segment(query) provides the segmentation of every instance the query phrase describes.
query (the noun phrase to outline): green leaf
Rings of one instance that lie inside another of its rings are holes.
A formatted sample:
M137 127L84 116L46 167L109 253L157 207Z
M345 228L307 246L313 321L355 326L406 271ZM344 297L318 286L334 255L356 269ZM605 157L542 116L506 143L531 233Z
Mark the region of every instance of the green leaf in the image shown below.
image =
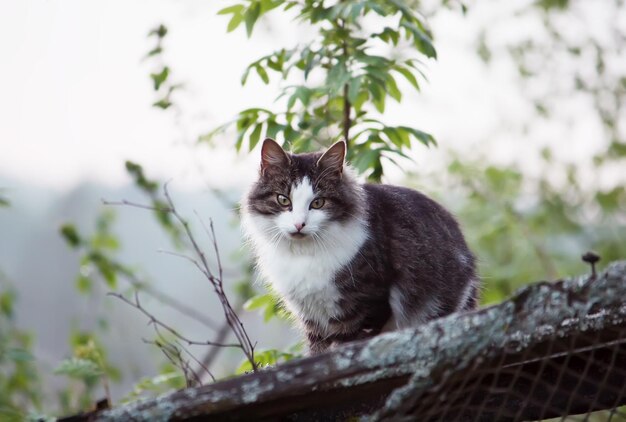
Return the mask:
M147 55L149 57L157 55L163 52L162 48L159 46L158 46L148 52Z
M333 89L339 89L343 87L350 79L350 75L346 68L345 62L339 61L331 68L327 75L327 79L326 83Z
M357 95L356 100L352 102L353 107L354 106L355 110L360 111L365 103L365 102L369 100L370 96L369 92L364 90L360 90L362 91Z
M60 231L62 236L71 247L75 248L79 246L82 242L77 230L74 225L68 223L61 226Z
M358 173L363 173L368 170L374 167L376 162L380 160L380 150L376 149L369 149L364 151L357 154L355 159L352 160L352 165L360 172Z
M76 282L76 287L79 292L84 294L89 293L91 292L92 288L92 282L90 278L81 274L77 277Z
M406 31L412 35L413 39L413 43L416 48L425 55L430 58L436 58L437 56L436 51L433 46L431 38L423 31L414 24L406 21L401 23L401 25Z
M233 31L243 22L244 16L242 13L234 13L229 22L227 26L227 31L228 33Z
M261 65L257 65L256 68L257 73L264 83L267 84L269 83L269 77L266 71Z
M407 132L391 127L386 127L381 131L389 138L391 142L399 148L406 147L410 147L410 140Z
M298 3L294 1L290 2L286 2L286 6L284 7L283 11L287 11L292 8L298 5Z
M96 377L102 375L103 373L102 369L94 362L88 359L72 358L62 361L54 371L55 374L62 375L66 375L72 378L81 379Z
M417 79L409 69L399 66L395 67L394 66L394 70L401 74L416 90L420 89Z
M266 136L272 138L272 139L276 139L277 135L280 131L284 130L284 126L279 124L274 120L268 120L267 123L268 128L267 126Z
M244 14L247 36L250 37L252 33L254 26L260 15L261 9L261 5L259 1L254 1L252 4Z
M157 190L159 186L156 182L149 180L144 174L142 166L134 162L130 161L125 161L125 167L128 173L132 176L134 180L136 185L144 191L150 194L154 194Z
M436 141L433 136L425 132L409 127L403 126L399 126L398 128L409 132L422 143L427 146L436 145Z
M169 108L172 104L170 100L166 97L153 103L152 105L155 107L160 108L164 110Z
M395 79L391 76L389 75L386 80L386 87L388 95L389 95L398 102L401 102L402 98L402 95L396 83Z
M313 67L318 61L316 54L312 51L310 49L306 48L303 52L304 59L304 76L305 80L307 80L310 73L313 68Z
M240 14L242 10L243 11L245 7L240 4L236 4L238 5L235 5L224 8L217 12L218 15L235 14Z
M255 352L254 357L255 362L258 366L263 367L274 365L280 362L285 362L290 360L294 358L294 354L274 349L270 349L266 350L260 350ZM249 361L245 360L239 367L236 371L236 374L242 374L251 371L252 367Z
M241 84L242 86L246 84L249 73L251 69L251 67L247 67L243 74L241 78Z
M261 132L262 131L263 123L262 125L261 123L256 125L254 129L250 135L249 142L249 150L252 151L255 147L259 141Z
M155 35L159 38L163 38L166 36L167 32L167 27L166 27L162 24L159 25L159 26L151 30L148 35L150 36Z
M263 294L250 298L244 305L244 309L249 310L253 310L263 308L269 305L273 305L274 299L271 294Z
M169 67L165 66L159 73L151 73L150 76L152 79L154 83L154 90L157 91L167 79L170 71Z
M284 3L284 0L260 0L261 2L261 13L265 13L273 9L278 7Z
M352 6L349 11L349 14L345 17L347 18L354 22L361 14L365 6L365 2L357 2L352 5Z
M350 79L349 83L348 94L348 98L350 102L350 103L354 104L357 100L357 98L360 92L362 84L362 78L360 77L357 77Z
M385 107L385 101L386 93L383 85L375 79L370 79L371 83L369 85L369 90L372 95L372 101L374 105L378 112L384 113Z

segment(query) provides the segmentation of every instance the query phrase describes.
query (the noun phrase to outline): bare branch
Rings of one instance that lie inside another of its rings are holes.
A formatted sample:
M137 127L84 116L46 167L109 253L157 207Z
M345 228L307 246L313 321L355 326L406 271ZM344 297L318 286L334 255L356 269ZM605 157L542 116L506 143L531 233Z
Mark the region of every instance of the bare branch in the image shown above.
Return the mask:
M199 377L190 367L189 362L182 358L181 350L175 345L167 341L151 340L143 339L144 343L153 345L159 348L161 351L171 363L182 371L185 378L187 388L202 384ZM190 379L190 374L193 375L194 380Z
M145 315L149 317L152 324L156 324L169 331L181 340L190 345L195 344L212 345L220 347L239 347L256 371L257 365L254 358L254 350L255 346L251 341L238 315L233 309L223 288L223 269L212 220L208 228L200 218L198 213L194 211L212 242L213 247L217 262L218 270L217 276L212 272L206 256L196 240L187 222L178 212L168 190L168 183L164 184L163 191L168 207L158 207L140 204L125 200L113 202L102 200L105 205L126 205L144 209L170 213L182 227L193 251L197 259L181 254L170 252L165 252L187 260L197 267L210 283L219 299L228 325L238 341L238 345L225 345L221 343L209 342L197 342L188 340L173 329L159 321L150 314L140 305L137 297L134 303L117 294L112 294L142 311Z
M194 353L193 355L189 350L187 350L178 340L177 343L181 349L183 351L196 362L201 369L207 374L209 375L213 382L217 381L216 380L216 379L212 373L206 365L195 357ZM198 379L198 385L202 385L201 379ZM212 350L220 350L220 348L212 348Z
M173 212L169 207L157 207L128 201L124 199L120 201L109 201L104 199L100 199L104 205L115 206L129 206L149 210L161 212Z
M176 310L182 314L197 321L210 328L216 330L220 328L219 324L204 314L190 307L138 278L135 274L118 264L116 267L117 269L135 289L144 292L158 300L162 303Z
M184 259L188 261L198 268L199 271L203 273L206 277L210 277L210 275L206 273L202 266L196 260L191 257L187 255L171 251L163 250L158 250L159 253L162 253Z
M199 263L204 270L203 272L213 287L215 292L220 300L226 319L239 343L246 357L256 371L257 365L254 359L254 347L241 321L238 316L234 311L223 288L222 279L214 276L211 270L205 255L199 246L193 234L190 229L187 221L179 214L169 193L168 188L167 182L163 187L165 197L172 214L182 226L200 262ZM219 263L219 274L222 274L222 267ZM214 246L217 250L217 246L214 240ZM215 237L213 231L213 238Z
M228 347L241 348L241 344L231 343L223 343L213 342L209 340L205 341L200 341L192 340L182 335L176 330L161 321L143 307L140 302L138 292L135 292L135 302L129 300L119 293L109 292L108 295L117 298L138 310L148 317L150 324L157 325L164 329L179 339L190 345L204 345L222 347Z

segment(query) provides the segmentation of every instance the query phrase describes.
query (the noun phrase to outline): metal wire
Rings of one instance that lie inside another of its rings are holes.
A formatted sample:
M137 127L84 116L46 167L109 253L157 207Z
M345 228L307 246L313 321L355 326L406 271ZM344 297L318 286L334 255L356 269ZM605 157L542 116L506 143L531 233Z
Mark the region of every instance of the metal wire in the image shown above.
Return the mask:
M503 350L496 358L487 359L477 358L465 365L463 370L444 371L441 375L432 375L435 379L431 387L403 405L394 416L385 419L432 421L516 421L533 420L574 421L626 421L626 400L626 325L617 325L573 333L567 337L552 336L540 343L527 345L523 350Z

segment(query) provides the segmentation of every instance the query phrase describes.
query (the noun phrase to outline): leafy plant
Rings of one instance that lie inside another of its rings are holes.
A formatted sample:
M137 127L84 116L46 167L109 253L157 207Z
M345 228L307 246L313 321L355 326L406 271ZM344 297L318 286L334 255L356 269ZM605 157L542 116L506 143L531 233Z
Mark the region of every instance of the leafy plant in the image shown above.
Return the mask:
M35 412L40 408L42 395L39 384L39 376L32 353L33 337L15 326L15 319L14 308L17 297L15 289L0 275L0 420L7 421L20 421L26 419L31 412Z
M256 23L264 15L278 8L295 14L295 19L314 28L317 33L312 42L281 49L260 58L249 65L242 76L242 84L246 84L253 72L267 85L273 75L283 82L278 99L282 100L277 111L261 108L249 108L241 111L236 119L201 137L205 141L210 141L213 137L234 125L237 133L235 147L239 150L246 144L251 151L263 137L277 138L297 152L318 149L341 137L348 143L348 158L360 173L364 173L372 180L380 180L383 174L383 158L397 164L397 158L408 158L406 152L417 142L429 146L436 143L430 134L409 126L387 126L379 117L385 110L388 97L400 103L404 94L397 78L403 78L413 90L420 90L419 80L423 78L421 58L436 58L436 51L432 44L432 37L423 18L402 0L346 0L335 2L308 0L300 2L289 0L251 0L223 8L219 13L231 16L227 28L229 32L244 24L247 34L251 36ZM365 22L366 17L376 20L376 26Z
M163 56L164 48L163 44L168 31L164 25L160 24L149 32L148 36L155 39L155 43L152 49L147 53L146 58L150 60L154 65L154 71L150 73L150 77L153 83L153 88L159 98L152 104L155 107L165 110L169 108L173 105L173 93L181 88L181 84L172 82L170 77L171 71L170 67L166 64Z
M54 370L54 374L65 376L72 380L78 381L80 387L74 388L70 385L61 395L64 411L84 410L92 407L98 397L94 397L94 392L98 385L102 385L108 404L112 403L110 391L110 381L120 381L121 375L118 369L107 362L105 349L93 332L74 331L69 339L72 350L72 356L61 361Z
M153 377L144 377L135 384L132 391L121 400L124 403L132 402L144 397L155 396L164 393L168 391L180 389L186 387L185 378L178 368L173 367L170 363L163 366L159 374Z

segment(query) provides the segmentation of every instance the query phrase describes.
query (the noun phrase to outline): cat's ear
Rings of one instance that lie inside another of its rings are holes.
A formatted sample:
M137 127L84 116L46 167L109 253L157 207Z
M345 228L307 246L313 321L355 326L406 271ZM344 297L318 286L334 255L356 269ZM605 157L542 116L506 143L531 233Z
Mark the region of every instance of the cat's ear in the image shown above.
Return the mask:
M283 168L288 166L290 162L290 158L280 145L277 142L270 138L266 138L263 143L261 151L261 174L264 175L269 170L273 168Z
M345 160L346 150L346 143L344 140L340 140L331 146L318 160L317 165L321 168L327 169L331 169L335 171L339 174L342 174L344 164Z

